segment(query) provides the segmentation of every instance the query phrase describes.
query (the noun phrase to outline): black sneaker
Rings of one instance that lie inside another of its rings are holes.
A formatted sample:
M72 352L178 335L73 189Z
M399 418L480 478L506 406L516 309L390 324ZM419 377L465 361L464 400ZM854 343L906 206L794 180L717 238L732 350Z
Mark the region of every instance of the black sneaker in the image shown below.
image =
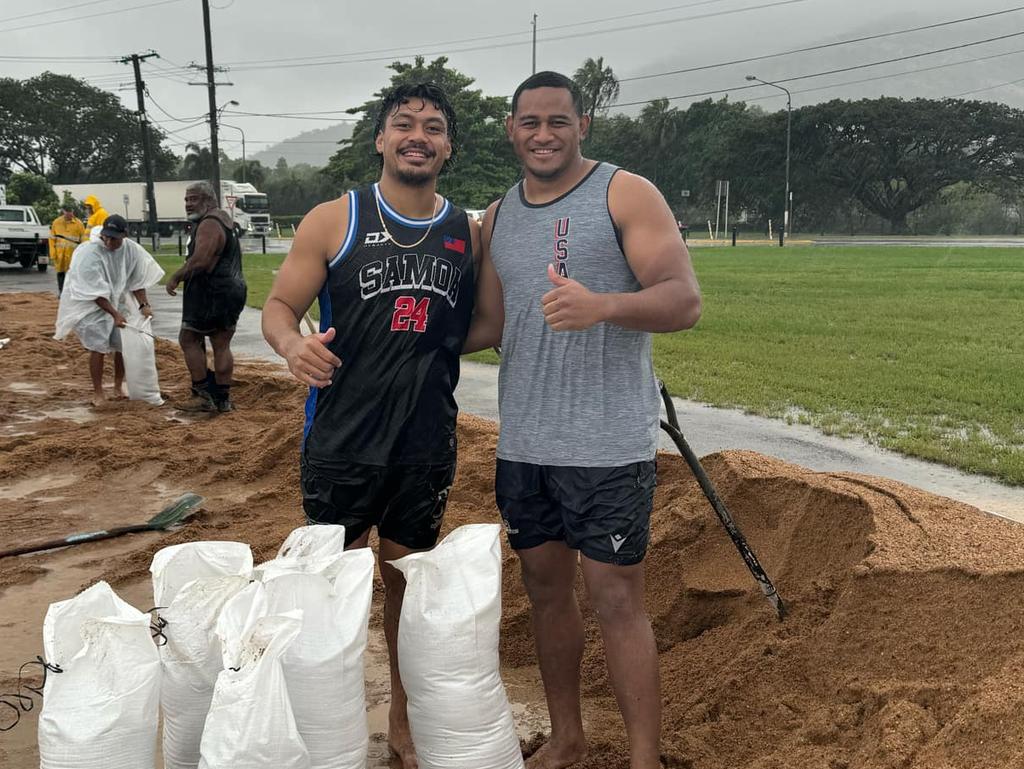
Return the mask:
M203 389L198 389L189 400L178 404L174 407L181 411L192 413L205 412L210 413L218 411L218 407L209 392Z

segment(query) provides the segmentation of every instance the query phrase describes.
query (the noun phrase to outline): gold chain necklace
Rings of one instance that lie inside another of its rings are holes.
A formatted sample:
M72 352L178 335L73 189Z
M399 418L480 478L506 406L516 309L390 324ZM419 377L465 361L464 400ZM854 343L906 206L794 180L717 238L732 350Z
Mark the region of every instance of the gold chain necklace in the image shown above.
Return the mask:
M435 193L434 207L427 230L419 240L412 244L403 244L397 241L388 229L382 212L380 203L381 195L378 188L374 188L375 199L379 220L385 233L391 241L400 248L407 249L415 248L424 242L430 233L438 211L438 204Z

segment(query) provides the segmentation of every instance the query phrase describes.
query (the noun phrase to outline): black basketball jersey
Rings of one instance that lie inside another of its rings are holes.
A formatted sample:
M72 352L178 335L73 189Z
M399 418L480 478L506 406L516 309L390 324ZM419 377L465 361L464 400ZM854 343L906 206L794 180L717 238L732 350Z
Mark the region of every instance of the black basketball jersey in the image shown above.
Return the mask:
M306 406L304 450L308 462L326 471L350 462L375 465L440 463L455 460L457 406L453 394L459 378L459 359L473 312L475 281L471 237L466 213L445 200L432 221L406 218L389 206L375 184L349 193L349 226L342 247L329 265L327 279L319 295L322 332L333 326L337 334L328 348L343 361L326 388L312 388ZM426 234L422 243L408 249L398 244L415 244ZM388 231L380 223L383 215Z

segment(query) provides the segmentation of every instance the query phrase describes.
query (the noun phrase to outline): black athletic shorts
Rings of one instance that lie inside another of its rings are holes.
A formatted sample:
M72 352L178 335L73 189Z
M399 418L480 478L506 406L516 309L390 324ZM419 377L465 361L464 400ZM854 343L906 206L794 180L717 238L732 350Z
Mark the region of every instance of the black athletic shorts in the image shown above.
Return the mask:
M351 463L331 470L329 474L313 468L304 456L301 462L301 483L304 511L310 524L340 524L346 527L345 538L347 547L373 526L377 527L379 536L411 549L428 549L436 544L456 467L455 462L435 465L400 465L385 467Z
M182 328L203 335L209 335L221 331L234 329L245 306L247 295L247 285L241 282L231 282L218 286L214 286L204 281L192 280L185 284L182 313Z
M512 548L517 550L531 548L549 541L563 541L592 560L619 565L634 565L644 558L649 540L650 522L656 478L656 464L653 460L616 467L583 467L543 466L498 459L495 486L497 504Z

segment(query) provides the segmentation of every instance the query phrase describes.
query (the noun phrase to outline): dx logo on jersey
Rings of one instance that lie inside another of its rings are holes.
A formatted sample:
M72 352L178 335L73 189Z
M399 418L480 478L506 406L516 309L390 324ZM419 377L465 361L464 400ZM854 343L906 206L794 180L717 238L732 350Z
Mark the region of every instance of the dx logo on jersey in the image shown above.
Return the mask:
M384 244L390 240L388 233L384 232L367 232L364 241L364 245L369 246Z

